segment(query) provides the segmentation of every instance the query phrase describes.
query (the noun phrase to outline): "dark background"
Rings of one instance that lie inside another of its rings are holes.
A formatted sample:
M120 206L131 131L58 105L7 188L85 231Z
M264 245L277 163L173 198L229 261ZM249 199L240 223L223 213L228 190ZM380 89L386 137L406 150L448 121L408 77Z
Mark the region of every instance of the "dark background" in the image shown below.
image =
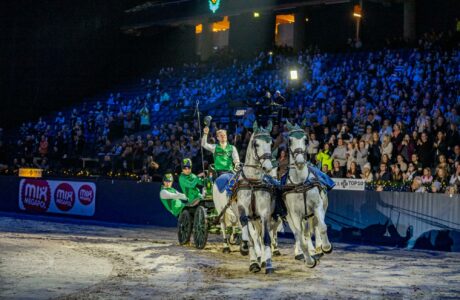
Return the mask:
M127 15L124 11L144 2L137 0L83 0L77 1L63 0L45 1L1 1L0 9L0 127L13 128L25 120L35 120L38 116L47 114L105 90L118 83L128 81L154 69L156 66L178 64L184 61L196 60L194 28L191 24L172 27L158 25L129 34L123 33L122 27L150 19L156 21L181 15L211 13L207 8L207 0L189 2L185 7L175 6L163 10L157 8L140 13ZM307 27L307 44L317 44L323 49L333 50L341 47L349 37L354 37L354 21L351 15L353 2L342 4L307 7L307 14L310 20ZM403 4L389 1L386 4L364 1L364 14L362 30L363 43L378 42L387 37L401 36L403 31ZM441 0L437 1L417 0L417 34L431 30L455 30L455 18L459 17L460 0ZM237 50L271 48L270 31L255 26L246 32L244 27L234 25L229 44L238 45ZM230 0L222 0L222 9L236 7L244 7L246 1L234 0L230 6ZM273 24L273 17L259 21L263 26ZM264 3L258 0L253 3Z

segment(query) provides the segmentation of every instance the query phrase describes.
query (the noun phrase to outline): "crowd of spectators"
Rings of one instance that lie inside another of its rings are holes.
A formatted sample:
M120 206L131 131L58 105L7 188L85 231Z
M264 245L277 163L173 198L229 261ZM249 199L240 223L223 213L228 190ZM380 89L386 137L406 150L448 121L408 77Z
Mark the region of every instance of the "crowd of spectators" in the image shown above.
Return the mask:
M137 93L129 95L118 93L111 94L103 101L85 103L67 112L59 112L54 116L23 124L14 145L6 145L0 129L0 172L15 174L20 167L39 167L53 175L94 175L135 177L144 180L159 180L163 171L180 168L181 157L192 157L196 168L202 168L199 125L196 115L185 120L179 116L193 113L195 104L228 107L228 103L242 103L246 106L259 101L276 101L279 96L290 113L284 117L304 128L309 138L307 149L309 160L333 177L364 179L371 188L378 190L401 190L418 192L457 193L460 187L460 53L458 44L451 43L446 47L446 37L441 34L430 34L422 37L415 47L331 54L314 49L293 53L289 51L261 53L251 61L241 61L233 57L227 57L227 64L192 64L177 68L166 68L159 70L154 79L142 79L136 87ZM253 121L260 118L251 106L242 117L219 124L214 122L211 127L212 134L219 128L227 128L230 142L236 145L243 159ZM287 128L280 122L273 127L274 151L278 155L279 175L287 168L286 141ZM288 71L292 68L298 69L300 81L289 80ZM205 152L205 163L213 159Z

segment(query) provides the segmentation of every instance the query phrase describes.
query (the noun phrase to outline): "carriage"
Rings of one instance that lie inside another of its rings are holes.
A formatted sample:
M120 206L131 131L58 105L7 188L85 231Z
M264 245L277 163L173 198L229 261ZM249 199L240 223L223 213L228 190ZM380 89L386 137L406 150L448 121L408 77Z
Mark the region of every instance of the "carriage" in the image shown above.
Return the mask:
M179 244L182 245L189 243L193 236L193 243L196 249L202 249L206 246L209 232L210 233L220 234L220 227L216 226L219 222L218 219L222 216L217 214L213 200L212 193L213 183L211 178L208 175L205 179L205 196L201 199L196 200L184 207L178 217L177 226L177 231ZM241 235L239 232L236 236L232 237L231 244L235 245L240 243L241 239ZM211 165L210 171L213 170Z
M217 217L214 211L214 204L212 199L212 195L209 195L200 200L196 200L188 205L184 207L178 218L177 227L179 244L182 245L189 243L193 233L193 240L194 246L198 249L203 249L206 245L211 224L212 224Z

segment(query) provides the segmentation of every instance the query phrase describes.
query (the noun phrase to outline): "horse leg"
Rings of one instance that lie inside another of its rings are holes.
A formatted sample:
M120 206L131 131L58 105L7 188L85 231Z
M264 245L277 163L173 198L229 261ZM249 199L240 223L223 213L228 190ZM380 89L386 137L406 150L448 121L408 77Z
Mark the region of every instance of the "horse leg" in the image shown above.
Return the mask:
M317 253L322 253L322 250L321 250L323 243L321 237L320 231L318 225L318 221L316 217L314 217L314 223L313 221L315 240L315 244L316 248L315 249Z
M329 241L327 234L327 227L324 220L325 219L325 215L324 210L322 205L319 205L314 209L316 218L318 223L317 227L318 227L319 234L322 243L321 248L324 253L328 254L332 252L332 246L330 242Z
M232 227L232 231L230 239L230 243L236 245L240 244L241 240L241 239L238 232L237 232L238 227L237 225L233 225Z
M289 226L291 229L293 233L295 238L294 251L295 259L298 260L304 260L304 256L300 245L300 241L298 236L297 236L295 231L294 228L294 221L291 214L288 208L288 213L287 218Z
M254 226L253 221L247 225L249 233L249 250L250 262L250 266L249 268L250 272L255 273L259 272L261 269L261 256L260 258L261 253L259 242L259 236L257 228Z
M313 244L312 237L314 229L312 218L309 218L308 222L307 220L308 226L308 227L306 230L306 236L305 236L308 246L310 253L312 256L316 254L314 245ZM315 235L315 244L317 240Z
M270 220L264 218L260 221L262 221L262 233L264 245L264 252L265 264L266 262L265 269L266 267L265 273L268 274L274 273L274 269L272 264L271 247L272 242L270 236Z
M252 220L249 224L248 226L250 235L250 239L252 240L255 254L257 256L257 260L260 262L264 253L263 252L261 241L260 237L261 235L260 221L256 220Z
M223 237L223 253L229 253L231 252L230 249L228 242L228 237L226 233L226 227L225 216L221 221L221 229Z
M308 245L303 235L303 229L302 231L303 226L302 221L299 216L291 216L290 219L291 219L289 224L294 234L296 240L296 244L298 243L304 258L307 267L312 268L316 266L316 261L309 253ZM297 260L297 256L296 254L296 258Z
M272 221L272 227L270 231L271 236L270 236L272 243L272 252L273 256L281 256L281 254L278 248L277 237L278 231L278 227L279 227L281 223L281 219L279 217L277 221Z
M295 260L303 260L305 259L300 245L300 241L296 238L295 239L294 252L295 256Z
M249 251L248 240L249 242L249 230L248 225L249 219L245 212L241 210L240 213L240 221L242 228L242 241L240 245L240 253L244 256L248 255Z

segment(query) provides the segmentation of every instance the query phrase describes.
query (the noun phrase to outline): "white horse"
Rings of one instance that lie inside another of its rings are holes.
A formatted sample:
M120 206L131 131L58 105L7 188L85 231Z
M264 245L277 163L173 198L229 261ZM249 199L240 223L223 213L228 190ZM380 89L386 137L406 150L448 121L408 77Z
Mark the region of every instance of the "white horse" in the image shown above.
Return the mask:
M223 238L223 253L231 253L229 244L237 244L236 228L242 228L239 220L235 214L232 209L228 209L228 206L231 206L225 190L221 193L218 188L216 183L213 186L213 200L215 208L220 217L217 221L220 223L221 231ZM227 233L227 228L232 227L232 234L229 236Z
M271 127L271 122L267 129L258 128L256 121L253 126L254 132L251 137L246 153L245 163L239 176L236 189L237 197L237 202L231 202L225 190L222 194L216 186L213 187L213 197L216 208L220 215L223 209L230 208L234 216L239 220L242 227L242 242L240 246L240 252L244 255L250 254L250 272L259 272L261 268L262 251L264 255L266 273L271 273L274 271L271 260L271 241L269 231L271 218L274 208L274 203L271 196L272 192L271 187L267 186L262 180L263 176L271 171L273 167L271 160L271 148L272 140L270 135ZM220 220L223 232L226 225L224 220ZM226 238L224 235L224 247L228 246ZM262 250L261 240L263 241L264 246Z
M309 230L306 232L306 220L312 217L316 218L318 234L321 238L321 247L324 253L330 253L332 250L332 246L329 241L327 234L327 227L324 221L325 217L325 209L321 193L323 189L318 185L307 186L303 183L311 176L305 158L307 138L304 131L299 126L288 123L289 135L289 142L288 146L289 158L289 170L284 192L285 202L288 213L287 218L296 240L296 249L300 248L306 263L307 267L312 268L316 266L316 259L310 255L314 252L314 248L311 242L307 242L305 236L311 237L311 232L314 225L310 222Z

